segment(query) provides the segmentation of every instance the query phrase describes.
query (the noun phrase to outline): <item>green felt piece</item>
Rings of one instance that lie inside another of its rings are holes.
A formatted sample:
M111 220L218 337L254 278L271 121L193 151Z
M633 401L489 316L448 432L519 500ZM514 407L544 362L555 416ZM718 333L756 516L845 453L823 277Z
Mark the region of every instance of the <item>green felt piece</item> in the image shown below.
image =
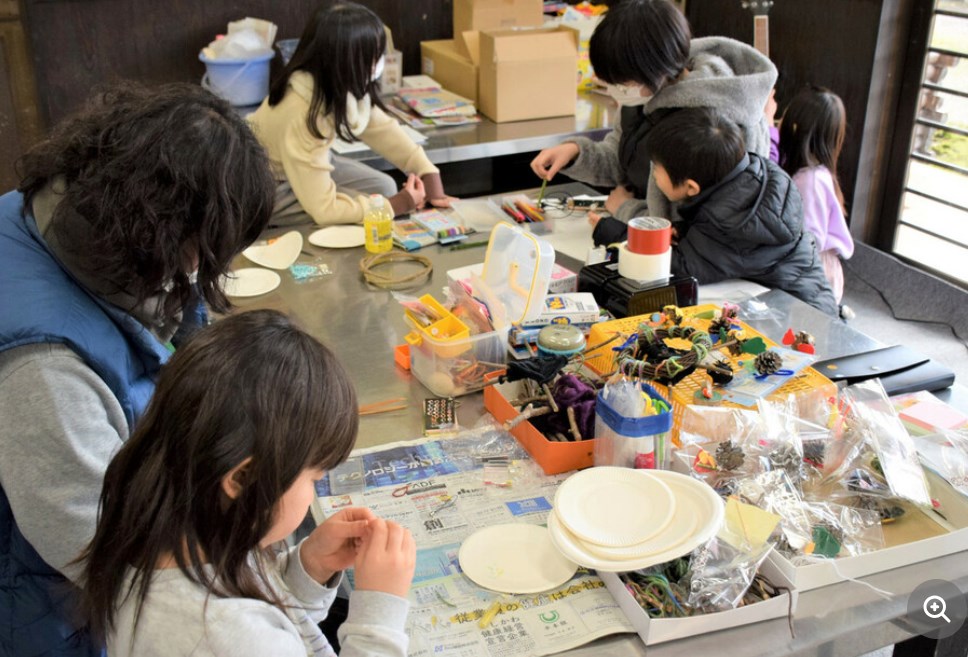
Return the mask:
M839 553L841 549L841 545L829 531L829 530L822 526L814 526L812 535L814 546L813 554L829 558L835 558Z
M762 338L758 337L754 337L747 340L742 343L742 352L753 355L757 355L767 350L767 346Z

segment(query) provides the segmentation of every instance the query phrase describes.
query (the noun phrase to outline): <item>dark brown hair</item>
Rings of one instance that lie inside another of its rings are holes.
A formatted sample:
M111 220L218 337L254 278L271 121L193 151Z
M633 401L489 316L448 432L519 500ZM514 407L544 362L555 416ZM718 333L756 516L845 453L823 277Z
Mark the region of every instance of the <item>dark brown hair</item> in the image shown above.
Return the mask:
M707 189L720 181L736 167L746 152L742 131L737 124L715 110L708 108L685 108L673 112L664 117L648 134L646 144L653 161L661 165L666 171L672 183L677 186L689 179L693 180L703 189Z
M216 596L252 598L280 606L262 568L263 559L249 560L252 551L271 559L271 552L258 546L272 526L279 500L305 468L331 469L346 459L352 448L359 423L356 394L346 372L330 350L294 326L284 314L266 309L234 315L196 333L163 368L152 401L132 436L112 460L105 475L96 534L78 561L83 564L82 612L95 635L104 638L112 630L118 605L129 595L136 595L136 622L149 589L151 577L161 558L172 554L181 572ZM251 458L240 495L231 501L222 492L222 479L247 458ZM128 568L135 570L129 585L123 582Z
M592 35L589 46L589 57L596 76L608 83L621 84L632 82L645 85L655 94L667 80L677 78L686 66L689 57L691 33L686 17L667 0L625 0L610 4L610 8Z
M358 140L351 130L346 109L347 93L361 100L368 94L373 105L386 109L380 98L378 81L372 80L374 66L386 50L386 34L382 21L372 10L353 2L341 2L327 7L321 6L306 24L294 54L279 76L272 81L268 102L271 107L281 102L286 93L290 76L297 71L306 71L312 76L314 85L312 98L306 119L308 131L319 140L324 138L318 127L319 116L332 113L337 137L350 142Z
M26 211L37 192L57 178L66 182L66 193L54 213L51 226L60 244L71 250L75 262L95 278L133 296L136 304L165 291L164 319L170 319L181 311L193 294L191 277L197 265L197 290L213 310L224 311L230 307L220 282L234 256L256 239L271 218L275 185L263 150L243 120L227 103L196 85L172 84L149 88L127 82L96 94L81 112L60 124L47 139L30 150L18 163Z
M846 133L846 118L844 106L839 96L828 89L811 85L804 89L794 97L784 113L780 128L780 164L789 175L793 176L802 168L824 165L832 176L836 196L845 214L844 199L839 181L837 168Z

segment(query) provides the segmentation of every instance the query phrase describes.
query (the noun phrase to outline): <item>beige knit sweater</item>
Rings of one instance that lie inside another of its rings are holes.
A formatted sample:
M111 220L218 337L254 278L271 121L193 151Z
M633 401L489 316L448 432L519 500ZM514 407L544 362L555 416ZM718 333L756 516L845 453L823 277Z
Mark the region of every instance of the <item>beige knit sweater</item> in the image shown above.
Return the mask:
M309 132L306 121L313 90L312 76L303 70L291 74L288 91L276 106L270 106L267 99L247 120L267 152L276 180L289 182L298 201L317 224L361 223L366 206L365 196L353 196L338 191L331 175L334 168L330 152L336 134L332 114L324 114L318 120L318 129L325 139L318 139ZM410 139L395 120L380 109L372 106L369 96L360 101L350 96L348 100L348 113L352 130L366 145L402 171L422 176L440 172L430 161L422 148Z

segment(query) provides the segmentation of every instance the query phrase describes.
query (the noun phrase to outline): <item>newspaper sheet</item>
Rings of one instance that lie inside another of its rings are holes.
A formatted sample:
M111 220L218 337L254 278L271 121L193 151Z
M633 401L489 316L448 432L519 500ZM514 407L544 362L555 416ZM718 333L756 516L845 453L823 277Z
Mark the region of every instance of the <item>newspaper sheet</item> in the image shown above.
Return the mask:
M581 568L571 580L556 589L536 595L505 595L482 589L462 574L458 561L460 543L478 529L495 524L519 522L544 525L557 487L568 475L546 476L507 433L492 431L485 435L469 432L454 438L397 443L357 453L317 484L317 497L312 508L317 523L346 506L363 506L412 530L418 547L416 572L410 594L411 608L408 624L411 657L450 656L524 657L551 654L576 647L606 635L635 631L596 574ZM508 486L486 483L482 458L506 455L511 462Z

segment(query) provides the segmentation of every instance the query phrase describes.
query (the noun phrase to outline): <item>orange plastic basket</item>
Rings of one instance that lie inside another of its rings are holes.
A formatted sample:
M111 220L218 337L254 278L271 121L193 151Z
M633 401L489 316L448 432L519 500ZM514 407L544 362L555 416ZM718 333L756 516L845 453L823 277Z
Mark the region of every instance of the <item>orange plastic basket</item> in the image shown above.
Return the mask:
M836 395L836 385L813 368L806 367L767 397L772 400L784 399L792 394L796 396L807 395L824 399ZM673 421L672 438L676 446L680 446L679 433L686 407L693 403L696 394L706 383L708 376L700 369L669 388L669 397L673 404ZM618 333L626 337L637 331L640 324L652 321L653 315L641 315L595 324L590 331L587 344L599 345ZM611 373L616 369L614 348L624 340L622 338L595 349L586 355L585 366L599 374ZM720 307L710 304L680 308L688 324L707 331L712 315ZM768 346L779 346L774 342L742 321L736 321L741 326L744 337L761 337ZM687 340L671 339L666 343L673 348L689 349L691 345ZM732 356L726 350L717 352L736 368L738 360L748 356ZM737 404L724 400L717 403L729 407L744 408Z

